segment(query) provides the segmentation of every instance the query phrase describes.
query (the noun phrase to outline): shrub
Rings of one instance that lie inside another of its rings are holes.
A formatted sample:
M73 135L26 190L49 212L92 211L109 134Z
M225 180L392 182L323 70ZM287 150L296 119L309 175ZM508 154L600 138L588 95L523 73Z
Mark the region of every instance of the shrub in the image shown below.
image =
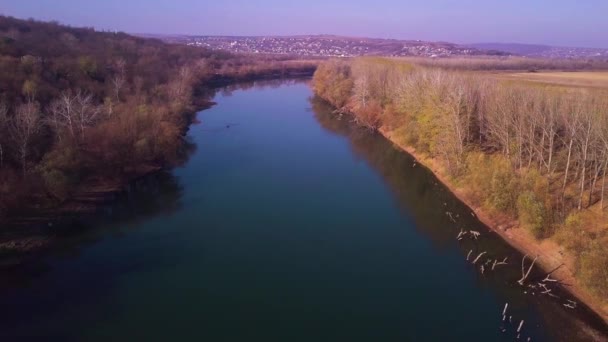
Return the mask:
M337 108L343 108L352 95L353 83L352 79L350 77L350 67L348 64L337 61L333 61L321 64L315 72L312 83L315 93L328 102Z
M381 124L381 117L383 110L380 104L376 101L372 100L367 106L359 108L355 111L355 115L358 122L362 125L369 128L374 130L379 128Z
M47 189L54 197L61 201L65 200L68 196L70 188L70 182L68 177L62 172L58 170L54 169L54 170L45 171L43 174L43 178Z
M465 162L466 166L466 170L464 178L464 182L473 192L478 198L485 196L490 193L491 189L489 180L491 179L491 171L488 167L489 163L488 161L489 157L485 154L481 152L472 152L467 154Z
M608 237L596 239L592 242L585 252L583 252L579 258L578 265L578 274L582 282L593 292L597 295L604 298L608 297L608 254L605 249L608 244Z
M389 104L385 109L382 116L383 126L385 126L389 129L393 130L401 128L408 125L410 120L407 115L399 110L395 105Z
M518 196L517 203L518 218L519 218L521 224L528 228L536 238L542 238L547 236L547 216L546 209L542 201L537 198L536 194L532 191L526 191Z
M517 176L513 171L508 160L501 156L492 156L489 160L489 169L491 170L490 187L490 192L488 198L488 203L494 208L500 211L506 212L510 214L514 214L516 210L517 196L519 189Z

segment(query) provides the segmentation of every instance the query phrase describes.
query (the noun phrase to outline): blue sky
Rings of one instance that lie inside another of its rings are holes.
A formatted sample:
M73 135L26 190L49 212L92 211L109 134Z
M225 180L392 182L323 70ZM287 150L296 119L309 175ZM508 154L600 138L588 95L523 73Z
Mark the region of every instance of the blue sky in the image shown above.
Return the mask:
M334 34L355 36L432 40L466 43L479 42L508 42L537 43L567 46L608 47L608 0L425 0L421 1L401 0L248 0L20 0L1 0L0 13L17 17L53 20L76 26L92 26L99 29L112 29L135 33L170 33L224 35L281 35L304 34Z

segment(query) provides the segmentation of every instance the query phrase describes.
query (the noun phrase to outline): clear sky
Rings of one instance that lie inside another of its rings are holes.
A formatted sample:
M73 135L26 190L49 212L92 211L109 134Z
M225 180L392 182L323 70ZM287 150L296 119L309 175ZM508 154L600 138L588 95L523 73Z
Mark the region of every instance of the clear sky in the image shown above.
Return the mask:
M462 43L485 42L506 42L537 43L566 46L601 47L608 48L608 0L359 0L0 0L0 13L22 18L32 18L57 21L75 26L90 26L100 29L113 29L134 33L171 33L213 35L270 35L325 34L390 38L416 39Z

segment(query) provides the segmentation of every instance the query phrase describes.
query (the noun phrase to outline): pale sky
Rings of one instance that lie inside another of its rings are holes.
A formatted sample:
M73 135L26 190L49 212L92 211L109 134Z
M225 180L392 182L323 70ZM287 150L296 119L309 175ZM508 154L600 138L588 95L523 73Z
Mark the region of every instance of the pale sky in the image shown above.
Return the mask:
M33 18L45 20L56 20L65 24L123 31L133 33L189 34L208 35L276 35L321 34L443 41L462 43L487 42L510 42L608 48L608 0L425 0L421 1L401 0L312 0L300 1L278 0L64 0L1 0L0 13L21 18Z

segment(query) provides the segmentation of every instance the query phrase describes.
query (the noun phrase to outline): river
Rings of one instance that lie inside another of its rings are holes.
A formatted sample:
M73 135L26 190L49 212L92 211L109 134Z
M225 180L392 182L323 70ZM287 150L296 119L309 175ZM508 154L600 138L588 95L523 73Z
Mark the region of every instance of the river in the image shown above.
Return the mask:
M61 234L59 246L46 255L24 262L22 267L0 273L4 281L0 289L0 336L3 341L41 338L60 341L110 341L195 340L218 341L515 341L520 321L525 321L519 333L521 341L583 341L606 327L580 303L574 310L563 307L567 300L542 295L519 285L521 255L484 227L432 174L381 136L355 126L348 117L335 116L327 106L314 98L306 81L286 81L227 88L215 95L216 107L200 112L188 135L192 154L184 166L140 180L118 201L104 210L97 221ZM479 231L479 239L455 239L461 229ZM486 259L506 257L509 263L492 270ZM485 250L485 254L475 266L470 261ZM503 323L503 308L509 306Z

